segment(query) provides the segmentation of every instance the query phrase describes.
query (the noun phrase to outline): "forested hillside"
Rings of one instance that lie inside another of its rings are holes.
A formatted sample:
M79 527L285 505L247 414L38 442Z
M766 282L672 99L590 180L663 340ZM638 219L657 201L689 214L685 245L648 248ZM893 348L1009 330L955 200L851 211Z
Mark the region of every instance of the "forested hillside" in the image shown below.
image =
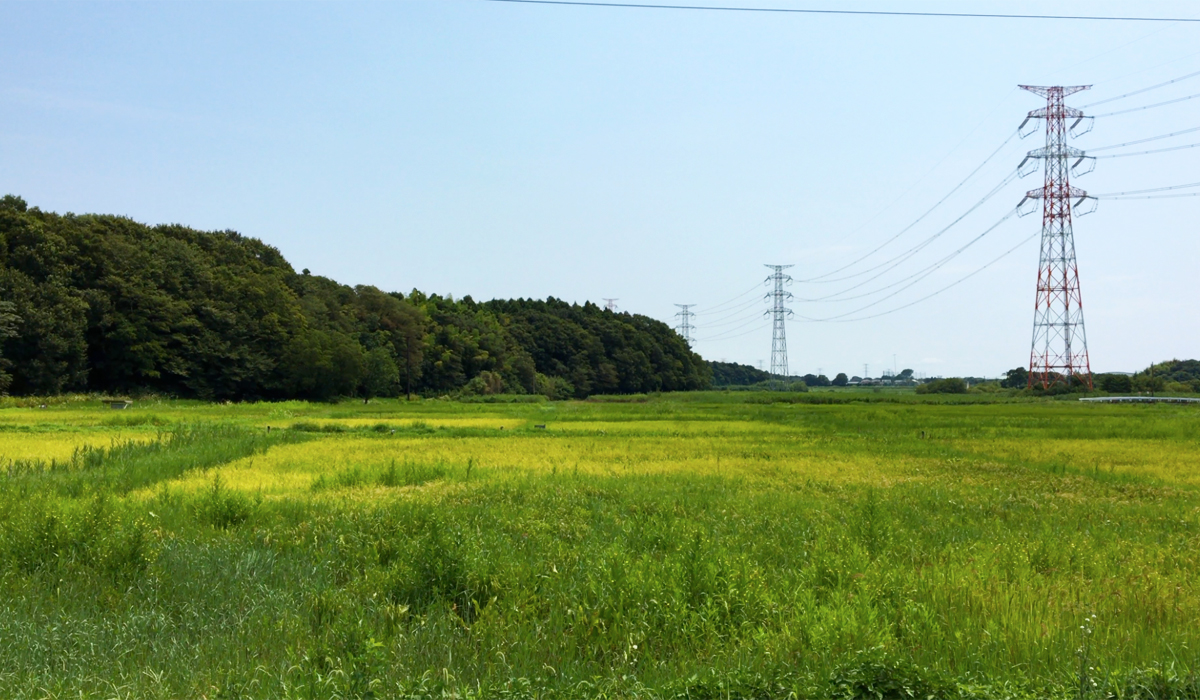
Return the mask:
M643 316L605 311L592 304L574 305L554 299L478 302L419 293L387 293L370 286L350 287L322 277L295 272L276 248L234 232L202 232L177 225L149 227L119 216L55 214L28 207L19 197L0 198L0 392L45 395L71 391L126 393L149 391L211 399L325 399L341 396L398 395L410 381L414 392L432 395L451 393L539 393L559 398L615 393L702 389L711 383L710 367L665 324Z
M770 373L752 366L728 362L711 361L709 364L711 368L713 377L712 382L715 387L736 386L749 386L769 381L772 377Z

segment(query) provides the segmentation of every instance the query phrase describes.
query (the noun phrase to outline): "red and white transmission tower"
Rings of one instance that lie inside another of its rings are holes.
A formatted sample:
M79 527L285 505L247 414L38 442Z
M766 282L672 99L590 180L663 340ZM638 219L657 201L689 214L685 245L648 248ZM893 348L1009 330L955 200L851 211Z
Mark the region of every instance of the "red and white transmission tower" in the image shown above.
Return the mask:
M1072 226L1072 200L1077 207L1088 195L1082 190L1071 186L1069 180L1070 170L1088 158L1084 152L1067 145L1067 118L1074 118L1073 128L1086 118L1082 111L1065 105L1064 97L1090 88L1090 86L1042 87L1020 85L1021 88L1046 98L1047 106L1030 112L1022 127L1031 119L1045 120L1046 146L1029 152L1023 164L1031 159L1044 159L1044 187L1026 193L1026 199L1041 199L1043 203L1043 224L1028 385L1047 388L1054 384L1079 382L1091 387L1092 383Z

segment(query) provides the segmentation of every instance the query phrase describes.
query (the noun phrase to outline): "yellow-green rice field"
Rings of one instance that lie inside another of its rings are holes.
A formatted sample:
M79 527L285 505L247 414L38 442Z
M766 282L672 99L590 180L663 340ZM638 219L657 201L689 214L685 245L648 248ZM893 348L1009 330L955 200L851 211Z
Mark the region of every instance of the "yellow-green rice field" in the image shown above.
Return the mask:
M238 404L140 400L122 411L83 397L0 407L0 697L25 698L518 698L1200 698L1200 408L1183 405L1085 405L1071 399L949 404L886 395L709 393L577 402L459 403L449 401Z

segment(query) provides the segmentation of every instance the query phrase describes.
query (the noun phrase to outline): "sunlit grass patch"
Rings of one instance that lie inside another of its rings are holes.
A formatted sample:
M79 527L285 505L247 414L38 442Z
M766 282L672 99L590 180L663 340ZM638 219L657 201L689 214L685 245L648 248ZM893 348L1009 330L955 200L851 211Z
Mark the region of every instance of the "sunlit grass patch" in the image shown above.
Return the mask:
M574 433L608 434L638 436L688 436L693 435L714 437L733 436L744 436L750 434L798 433L804 429L800 426L774 423L765 423L748 420L719 420L707 419L685 420L666 418L655 420L637 420L617 421L582 418L563 420L544 419L537 424L546 425L546 430Z
M120 441L152 439L157 432L145 430L123 430L119 432L97 431L70 431L66 430L44 431L0 430L0 469L10 462L60 462L69 461L75 453L84 448L104 447Z
M274 446L265 453L233 461L216 470L226 487L276 496L367 485L405 484L414 480L405 474L435 470L439 478L469 479L468 468L479 478L499 479L554 475L566 477L641 477L655 475L718 478L796 488L814 484L837 485L867 484L885 486L922 479L919 468L923 461L909 457L887 459L867 454L851 455L814 450L802 441L769 445L757 440L711 437L682 440L668 435L646 434L633 439L604 436L515 435L511 437L455 437L395 435L364 436L333 433L304 443ZM176 485L185 490L201 488L214 476L207 472L191 474Z
M369 437L342 436L337 434L302 443L275 446L263 453L238 459L214 469L191 473L171 484L185 493L209 488L214 478L219 478L227 489L261 493L265 496L301 495L320 489L358 486L370 483L388 484L388 469L399 469L401 476L393 479L396 484L403 483L405 470L426 469L424 463L415 467L410 463L417 461L417 454L409 449L410 441L393 440ZM153 490L141 492L142 497L153 495Z
M389 416L360 418L338 418L303 421L304 425L321 426L341 426L348 430L375 429L451 428L512 429L523 427L528 421L514 418L496 417L455 417L432 415L400 416Z
M963 443L962 448L1014 463L1061 473L1120 478L1147 478L1175 485L1200 486L1200 444L1174 441L1121 439L1058 440L1012 440Z

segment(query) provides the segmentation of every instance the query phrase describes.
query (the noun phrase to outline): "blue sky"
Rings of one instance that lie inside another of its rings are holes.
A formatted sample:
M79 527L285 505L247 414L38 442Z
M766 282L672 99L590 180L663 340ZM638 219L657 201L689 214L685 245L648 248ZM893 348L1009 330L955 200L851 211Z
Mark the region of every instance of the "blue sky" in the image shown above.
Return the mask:
M119 213L144 222L236 230L279 247L294 265L351 284L488 298L553 296L579 302L616 296L619 308L671 321L675 303L697 303L697 350L706 357L752 363L770 359L770 327L761 317L764 263L792 264L796 314L819 319L851 312L904 285L896 283L961 247L1009 211L1041 174L1013 182L894 271L847 292L872 274L825 284L799 282L832 271L873 249L922 215L1000 147L1039 100L1016 84L1094 84L1068 103L1083 105L1200 71L1200 24L826 16L529 6L466 0L417 0L391 3L7 3L0 33L0 192L18 194L47 211ZM1075 226L1090 353L1095 371L1136 370L1153 360L1200 356L1200 324L1196 323L1199 197L1104 202ZM1028 361L1038 251L1033 240L963 283L933 298L879 318L846 323L790 321L787 338L792 372L911 368L929 375L996 374ZM1200 182L1199 148L1098 161L1097 170L1073 183L1098 194ZM941 230L994 188L1042 138L1009 141L977 174L915 227L847 274L881 263ZM836 3L837 8L1200 16L1194 2L910 2ZM963 277L1040 231L1037 215L1011 218L927 278L849 319L908 304ZM1072 143L1086 150L1200 126L1199 99L1095 120L1095 130ZM1198 77L1091 109L1102 114L1200 93ZM1103 154L1200 142L1199 133ZM875 291L874 295L840 303L799 300ZM725 3L816 8L818 2Z

